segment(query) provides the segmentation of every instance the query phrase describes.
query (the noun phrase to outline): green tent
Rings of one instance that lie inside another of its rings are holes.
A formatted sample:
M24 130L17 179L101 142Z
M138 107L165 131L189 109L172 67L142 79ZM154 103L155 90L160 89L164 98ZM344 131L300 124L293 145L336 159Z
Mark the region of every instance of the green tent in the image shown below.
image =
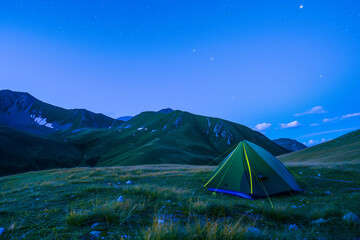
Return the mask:
M236 148L230 153L218 167L204 185L208 190L230 194L250 199L261 197L266 197L275 194L290 191L302 191L302 190L281 162L266 150L251 142L244 140L238 144Z

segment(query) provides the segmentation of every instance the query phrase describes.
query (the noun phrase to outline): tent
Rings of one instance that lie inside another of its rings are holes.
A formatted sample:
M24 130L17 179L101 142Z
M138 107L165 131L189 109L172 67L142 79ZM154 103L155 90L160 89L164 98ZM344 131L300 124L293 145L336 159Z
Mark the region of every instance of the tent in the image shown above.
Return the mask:
M244 140L238 144L234 150L227 156L213 173L204 186L211 191L230 194L249 199L264 197L267 197L274 194L291 191L302 191L302 190L282 163L270 153L254 143Z

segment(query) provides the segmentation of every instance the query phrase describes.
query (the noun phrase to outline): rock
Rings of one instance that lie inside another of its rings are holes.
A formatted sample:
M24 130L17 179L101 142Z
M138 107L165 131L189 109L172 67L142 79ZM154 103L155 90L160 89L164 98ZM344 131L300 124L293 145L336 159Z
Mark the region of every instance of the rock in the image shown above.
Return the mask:
M101 231L91 231L90 233L89 231L90 239L92 239L93 240L100 237L101 233Z
M117 202L123 202L124 200L123 196L120 196L117 200Z
M99 226L101 224L99 223L95 223L93 224L92 224L91 228L95 228Z
M72 199L76 198L75 195L72 195L68 197L68 199Z
M249 227L247 230L247 234L248 236L259 237L261 234L260 229L253 227Z
M329 191L325 191L326 194L331 194L331 192Z
M134 183L130 180L126 182L126 184L131 185Z
M290 230L298 230L299 229L297 225L296 224L292 224L287 228Z
M315 220L310 223L315 224L319 224L327 222L328 221L322 218L319 219Z
M350 212L343 216L343 220L345 220L347 222L354 222L359 221L359 217L355 214Z
M0 230L0 236L5 232L5 228L1 227Z

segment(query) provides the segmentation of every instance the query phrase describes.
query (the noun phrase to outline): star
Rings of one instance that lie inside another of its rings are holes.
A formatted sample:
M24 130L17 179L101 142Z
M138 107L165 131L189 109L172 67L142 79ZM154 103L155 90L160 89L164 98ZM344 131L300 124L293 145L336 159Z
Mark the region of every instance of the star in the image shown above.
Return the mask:
M303 7L303 5L300 5L300 9L304 8Z
M195 52L197 50L193 49L192 52Z
M212 57L209 59L212 61L215 59Z

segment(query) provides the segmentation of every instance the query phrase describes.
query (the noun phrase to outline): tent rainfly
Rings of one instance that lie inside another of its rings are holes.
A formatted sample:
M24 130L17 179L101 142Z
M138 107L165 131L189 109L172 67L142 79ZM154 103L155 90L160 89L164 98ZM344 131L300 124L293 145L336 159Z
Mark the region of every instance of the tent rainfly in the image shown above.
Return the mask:
M275 194L291 191L303 191L296 182L281 162L269 152L257 145L251 142L244 140L238 144L236 148L228 155L213 173L204 186L211 191L225 193L249 199L265 197Z

